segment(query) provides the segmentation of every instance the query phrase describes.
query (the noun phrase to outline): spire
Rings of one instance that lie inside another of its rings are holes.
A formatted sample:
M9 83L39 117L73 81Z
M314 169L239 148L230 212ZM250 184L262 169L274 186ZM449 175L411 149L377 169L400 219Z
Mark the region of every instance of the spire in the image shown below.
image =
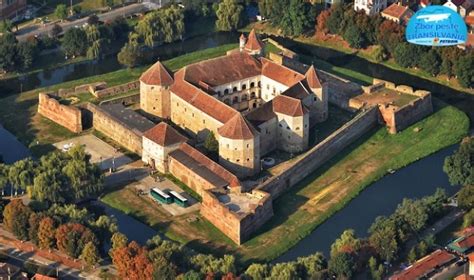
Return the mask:
M246 44L245 45L245 49L251 51L258 51L262 50L264 46L263 44L257 36L255 30L256 29L252 29L250 33Z
M311 66L306 73L305 76L308 83L309 87L313 89L322 87L316 71L313 65L311 65Z

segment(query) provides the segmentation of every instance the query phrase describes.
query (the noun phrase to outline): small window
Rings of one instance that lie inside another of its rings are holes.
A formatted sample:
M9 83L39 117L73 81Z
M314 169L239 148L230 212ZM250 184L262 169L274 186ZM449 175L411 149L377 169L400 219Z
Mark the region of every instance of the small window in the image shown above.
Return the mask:
M227 158L227 161L230 161L230 158Z
M303 127L307 128L307 124Z
M253 81L250 85L251 88L255 87L255 83Z
M297 126L295 130L300 130L299 126L298 128Z
M237 159L236 162L240 162L240 159Z
M290 127L288 126L285 128L288 130L290 130Z
M184 108L184 112L187 112L187 108Z
M152 85L151 90L154 90L154 87Z
M234 150L237 150L237 148L234 148Z
M248 161L251 159L247 158L247 162Z
M225 89L224 92L224 94L228 94L229 93L229 89Z
M280 122L279 127L282 127L282 124Z
M204 124L207 122L203 119L202 123L203 121L203 125Z
M157 107L153 107L153 110L157 109L155 108Z
M271 89L270 88L270 85L268 83L267 85L267 90Z
M228 143L227 146L228 149L230 147Z
M195 116L193 112L192 115L193 118Z
M249 144L247 144L246 147L249 148Z
M258 81L258 87L261 87L261 83L262 82Z
M176 106L179 107L179 103L176 103Z
M238 90L238 88L237 87L233 87L233 92L239 91Z
M245 90L247 87L247 85L245 84L242 85L242 90Z
M312 100L317 101L317 98L315 97L312 98L314 99Z

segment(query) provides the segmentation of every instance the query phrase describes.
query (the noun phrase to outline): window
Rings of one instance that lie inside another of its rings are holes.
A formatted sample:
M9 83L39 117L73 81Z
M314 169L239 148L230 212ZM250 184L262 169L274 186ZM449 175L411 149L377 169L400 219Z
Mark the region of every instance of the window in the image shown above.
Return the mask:
M194 117L194 113L192 113L192 117Z
M247 144L246 147L249 148L249 144Z
M254 93L253 91L250 95L250 99L251 97L252 99L256 97L255 91Z
M288 126L285 128L288 130L291 128Z
M207 122L203 119L202 123L203 121L203 125L204 124Z
M271 89L270 88L270 85L268 83L267 85L267 90Z
M296 128L295 130L299 130L301 128L297 127Z
M245 84L242 85L242 90L245 90L247 87L247 85Z
M251 82L250 85L251 88L255 87L255 83L253 82Z
M221 91L217 91L217 93L220 97L221 94Z
M152 85L151 90L154 90L154 87Z
M225 89L224 92L224 94L228 94L229 93L229 89Z
M239 96L235 96L233 99L233 103L238 103L239 102L238 97Z
M279 127L282 127L282 124L280 122Z
M233 87L233 92L239 91L238 90L238 88L237 87Z
M153 110L157 109L155 108L157 107L153 107Z
M187 112L187 108L184 108L184 112Z
M307 124L306 123L304 127L307 128Z
M240 159L237 159L236 162L240 162Z
M229 144L227 144L227 148L229 148Z
M312 98L314 99L312 100L317 101L317 98L315 97Z
M176 106L179 107L179 103L176 103Z
M248 161L251 159L247 158L247 162Z

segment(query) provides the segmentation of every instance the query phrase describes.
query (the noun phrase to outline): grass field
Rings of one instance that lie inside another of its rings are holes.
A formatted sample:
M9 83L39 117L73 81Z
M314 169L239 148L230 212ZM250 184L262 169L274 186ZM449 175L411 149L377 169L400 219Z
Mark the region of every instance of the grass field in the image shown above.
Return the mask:
M72 81L30 91L15 95L8 96L0 99L0 122L4 127L15 135L27 146L38 141L40 145L32 146L34 154L40 153L50 150L44 148L49 144L69 138L74 135L66 129L36 114L37 108L37 97L39 92L47 92L56 91L61 88L71 88L83 84L103 81L107 82L108 86L112 86L129 82L138 79L142 73L148 66L131 69L123 69L105 74ZM229 50L235 48L237 44L230 44L191 53L183 55L163 62L170 70L177 70L186 65L199 61L223 55Z
M167 236L188 245L193 248L217 254L233 253L240 262L245 264L254 261L267 262L279 256L313 231L316 227L342 208L366 187L386 174L388 169L398 169L454 143L458 143L467 132L469 125L468 117L462 112L435 99L436 113L395 135L388 134L385 128L379 128L351 146L288 192L274 202L274 217L251 239L239 247L235 246L221 233L197 214L198 221L188 222L189 217L171 222L160 217L162 211L156 206L154 211L146 210L149 206L145 200L141 202L131 196L129 189L123 189L106 195L102 201L133 216L162 232ZM194 238L195 231L202 234ZM415 127L421 128L419 132L414 131ZM183 226L187 232L180 231Z

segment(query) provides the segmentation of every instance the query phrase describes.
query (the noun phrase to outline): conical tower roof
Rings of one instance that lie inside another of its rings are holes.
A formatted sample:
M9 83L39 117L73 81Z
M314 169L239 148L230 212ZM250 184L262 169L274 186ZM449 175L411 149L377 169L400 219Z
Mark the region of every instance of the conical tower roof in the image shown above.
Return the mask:
M142 82L148 85L150 85L169 86L173 84L173 78L170 73L160 61L158 61L141 75L140 80Z
M249 35L246 45L245 44L245 49L253 51L255 51L263 49L264 45L263 44L257 36L255 31L256 30L252 29Z
M322 87L318 76L314 66L312 65L308 70L305 75L307 81L310 88L320 88Z
M254 138L257 133L258 133L252 125L248 123L240 113L238 113L222 126L218 130L219 135L226 138L237 140L246 140Z
M145 137L158 144L162 146L167 146L179 143L186 142L187 138L182 135L169 125L165 122L161 122L161 123L155 126L149 130L144 133L144 137Z

